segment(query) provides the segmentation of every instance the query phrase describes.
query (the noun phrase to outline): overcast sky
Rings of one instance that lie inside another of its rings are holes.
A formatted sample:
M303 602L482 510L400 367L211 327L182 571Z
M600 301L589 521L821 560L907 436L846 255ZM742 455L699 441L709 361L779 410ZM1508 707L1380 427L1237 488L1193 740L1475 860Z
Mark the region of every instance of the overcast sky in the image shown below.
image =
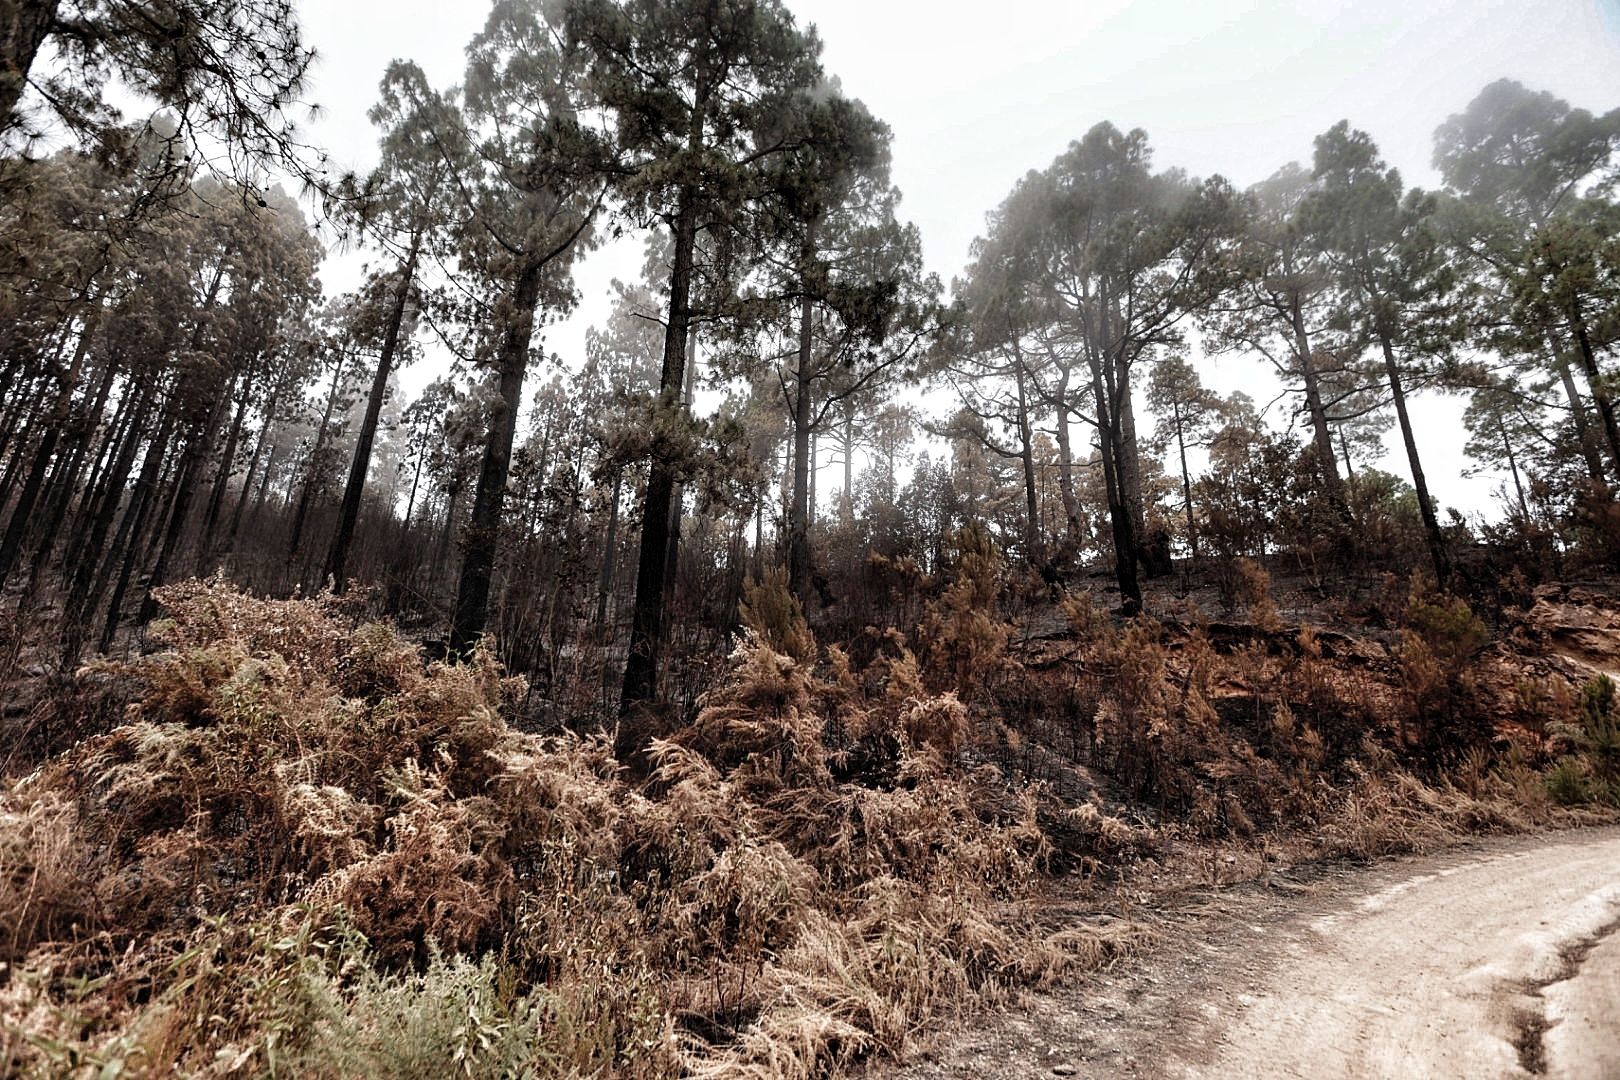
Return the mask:
M825 67L894 129L894 180L904 194L903 213L921 229L927 264L947 281L960 270L985 217L1024 172L1044 166L1096 121L1148 130L1159 167L1180 166L1195 175L1223 174L1241 187L1260 180L1290 160L1308 161L1313 137L1343 118L1370 132L1411 184L1436 184L1429 162L1432 130L1494 78L1507 76L1598 112L1620 107L1620 0L1271 0L1246 4L1208 0L1002 0L993 4L883 0L787 0L800 22L815 24L825 44ZM374 134L365 117L385 66L394 56L415 59L437 86L460 82L465 42L481 27L488 6L476 0L305 0L299 5L308 41L321 54L310 95L325 111L308 132L343 165L362 168L374 160ZM1473 511L1487 507L1494 480L1462 480L1460 400L1421 402L1419 438L1431 484L1442 503ZM605 315L608 281L636 274L640 253L604 249L579 269L582 306L572 319L547 331L547 347L567 357L580 351L584 328ZM1206 381L1223 390L1263 388L1258 366L1239 357L1203 365ZM354 284L355 259L337 261L324 275L330 293ZM1391 457L1386 467L1407 476L1403 457ZM432 376L425 369L408 376L412 389Z

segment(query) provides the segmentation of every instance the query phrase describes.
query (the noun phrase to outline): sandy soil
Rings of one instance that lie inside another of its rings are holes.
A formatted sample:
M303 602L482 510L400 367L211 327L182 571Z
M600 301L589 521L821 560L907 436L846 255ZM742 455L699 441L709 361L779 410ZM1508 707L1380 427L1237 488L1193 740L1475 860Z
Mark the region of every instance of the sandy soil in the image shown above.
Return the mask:
M1403 859L1370 868L1322 867L1275 875L1269 881L1202 894L1161 915L1162 946L1018 1010L979 1019L934 1040L905 1065L875 1071L887 1080L972 1076L1193 1077L1620 1077L1620 828L1478 842L1437 856Z

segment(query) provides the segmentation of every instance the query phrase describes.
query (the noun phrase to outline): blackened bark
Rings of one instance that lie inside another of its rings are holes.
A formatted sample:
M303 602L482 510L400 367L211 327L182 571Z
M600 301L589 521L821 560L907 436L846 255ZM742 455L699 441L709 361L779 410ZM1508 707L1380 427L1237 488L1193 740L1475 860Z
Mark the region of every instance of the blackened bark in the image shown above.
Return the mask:
M157 499L157 490L165 463L165 452L174 429L175 410L166 408L164 420L155 439L147 445L145 460L113 545L109 551L90 593L85 610L86 617L93 611L116 566L118 574L98 650L106 653L114 638L121 618L121 610L141 549L140 540Z
M1017 422L1025 492L1026 512L1025 535L1026 559L1033 564L1042 558L1036 471L1033 450L1033 434L1026 392L1026 375L1021 362L1015 365L1015 378L1017 397Z
M1064 507L1066 522L1066 530L1070 543L1078 547L1080 536L1080 512L1073 473L1074 469L1071 437L1069 423L1071 411L1068 396L1069 373L1065 368L1055 395L1056 413L1056 435L1059 454L1059 473L1060 497Z
M72 397L77 389L84 362L100 316L101 306L99 299L91 299L73 356L49 415L45 421L46 427L15 505L6 531L0 539L0 587L4 584L13 569L34 519L35 510L44 490L47 471L57 452L58 446L70 417Z
M337 527L327 561L326 574L332 578L334 591L342 594L347 584L347 556L357 522L380 415L395 357L417 263L420 240L420 233L413 235L408 256L401 268L394 300L355 449L340 511Z
M789 585L794 595L807 606L811 587L811 557L809 539L809 475L810 469L813 360L813 304L807 288L800 302L798 355L796 365L793 421L793 476L789 521ZM809 256L807 241L806 262Z
M331 416L334 409L345 360L340 352L334 371L320 425L308 459L305 480L295 514L288 552L288 562L292 561L298 555L322 464Z
M643 509L631 637L621 693L621 714L629 713L656 697L662 635L670 507L676 479L674 463L655 456L650 468ZM691 319L690 298L698 219L694 193L682 190L675 215L673 264L660 387L661 405L676 409L684 383L687 341ZM619 747L620 751L638 752L641 747Z
M1586 323L1578 308L1573 308L1570 317L1570 326L1587 379L1589 389L1597 405L1604 432L1616 474L1620 476L1620 425L1617 421L1615 404L1597 362L1595 352Z
M460 498L464 481L457 477L446 491L445 520L439 534L432 563L435 588L442 579L441 571L448 564L454 525L460 504Z
M474 646L485 630L500 525L535 314L541 289L543 266L535 261L525 266L513 289L511 320L504 329L497 359L499 376L498 398L493 407L471 514L463 536L463 555L450 642L452 653L464 657Z
M612 592L614 571L617 555L619 511L622 490L623 466L617 466L614 471L614 479L604 542L604 549L598 584L598 598L596 618L597 627L606 632L609 600Z
M1450 583L1451 571L1443 537L1428 489L1407 408L1404 388L1399 366L1388 333L1380 329L1378 334L1392 396L1407 455L1438 586L1445 589Z
M1115 575L1122 599L1122 613L1129 616L1141 613L1143 606L1137 559L1137 543L1119 467L1117 422L1113 416L1107 388L1099 365L1093 380L1098 412L1099 456L1102 462L1115 558Z
M1530 511L1513 447L1504 424L1498 416L1498 432L1503 444L1506 459L1509 465L1520 510L1527 525L1531 519Z
M1355 524L1343 482L1338 472L1330 426L1321 397L1320 380L1300 305L1296 297L1291 304L1291 319L1294 337L1294 347L1304 385L1307 410L1323 484L1329 503L1340 523L1340 540L1347 550L1353 550L1355 545Z
M214 479L204 516L197 550L195 570L199 576L207 572L207 564L216 547L215 535L230 479L234 472L234 466L248 407L248 394L244 391L243 396L239 399L225 443L218 460Z
M17 120L16 110L34 62L42 45L55 26L59 0L14 0L0 5L0 131L8 130Z
M1174 419L1175 431L1178 447L1184 497L1184 508L1187 524L1191 560L1196 563L1198 559L1198 540L1185 441L1184 424L1178 403L1175 409Z
M1099 455L1102 460L1114 550L1116 580L1121 593L1123 614L1133 616L1144 610L1138 562L1138 542L1122 465L1124 450L1120 416L1119 371L1124 363L1124 358L1099 349L1089 358L1093 379L1093 391L1096 402ZM1103 324L1099 340L1108 341L1108 299L1105 291L1099 303Z
M843 406L842 428L841 439L843 458L843 490L839 510L841 520L846 523L852 522L854 516L853 491L853 458L855 451L855 441L853 409L850 401L846 399Z
M145 623L155 615L158 606L152 592L166 582L169 565L177 551L187 523L204 459L202 448L203 437L199 434L186 441L176 475L161 546L148 578L147 592L140 609L140 622Z
M674 486L671 498L668 547L666 555L664 603L667 609L674 604L682 538L684 499L684 486L679 481ZM697 336L696 329L691 329L688 338L687 363L684 378L683 402L689 412L694 399L694 381L696 368Z
M1589 478L1599 485L1607 485L1599 451L1592 436L1586 405L1580 394L1566 356L1552 335L1548 334L1546 339L1554 366L1565 392L1578 442Z
M106 473L104 491L92 505L90 515L69 553L69 582L68 622L77 622L91 614L85 608L98 567L109 553L103 551L141 442L141 436L154 401L154 395L149 385L143 383L126 432Z
M95 450L90 456L90 466L70 529L69 543L64 556L66 566L76 566L83 547L86 527L94 518L107 495L108 473L125 441L141 420L139 413L142 406L149 398L151 388L143 381L137 391L135 379L128 379L110 423L102 426L99 440L90 435L95 444ZM126 478L118 480L120 490Z
M275 418L282 388L278 385L272 392L264 411L264 420L255 439L255 448L250 458L241 489L233 511L226 542L229 547L234 549L239 535L247 504L250 499L262 454ZM261 500L264 486L268 483L271 462L267 463L264 478L260 480Z

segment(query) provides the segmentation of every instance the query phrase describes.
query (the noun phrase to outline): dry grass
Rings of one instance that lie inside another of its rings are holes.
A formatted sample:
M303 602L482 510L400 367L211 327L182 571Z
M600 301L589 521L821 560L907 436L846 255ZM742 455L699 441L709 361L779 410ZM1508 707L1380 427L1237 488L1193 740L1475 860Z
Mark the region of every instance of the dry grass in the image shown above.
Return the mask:
M1419 591L1410 595L1392 646L1333 635L1339 656L1328 658L1322 636L1309 626L1282 627L1260 574L1251 574L1249 640L1226 639L1218 650L1196 610L1176 624L1141 618L1120 625L1100 614L1084 594L1067 597L1061 607L1071 626L1058 665L1032 657L1037 700L1067 701L1090 721L1083 762L1117 782L1130 802L1154 812L1157 822L1215 841L1280 835L1303 836L1312 855L1361 857L1430 848L1462 835L1564 825L1590 819L1610 789L1596 777L1619 775L1620 709L1601 686L1516 682L1505 695L1501 679L1515 668L1510 654L1487 655L1488 633L1464 602ZM1551 740L1535 735L1525 721L1554 734Z
M141 686L122 727L81 742L8 790L0 807L0 918L8 967L0 997L8 1072L36 1076L666 1076L815 1076L874 1052L897 1050L928 1020L1101 961L1130 943L1130 931L1042 931L1020 904L1054 850L1039 820L1055 813L1039 789L1010 791L998 770L961 764L969 719L955 693L929 694L907 649L858 674L835 649L823 658L789 605L768 586L751 598L762 626L739 643L726 682L709 694L694 725L653 746L651 779L632 785L603 739L520 735L501 716L523 690L483 654L467 665L423 667L414 648L381 624L354 625L330 600L268 602L215 583L168 588L162 652L98 674ZM1065 842L1127 844L1132 830L1093 813Z
M123 723L55 755L0 797L0 1061L19 1076L592 1076L813 1077L904 1047L925 1024L1106 961L1142 942L1131 924L1044 926L1033 898L1054 866L1108 874L1158 845L1160 834L1359 859L1438 846L1461 834L1586 821L1620 784L1620 710L1613 687L1521 686L1514 716L1541 709L1546 733L1493 738L1480 625L1464 607L1418 598L1386 662L1330 656L1314 631L1279 629L1257 578L1253 640L1213 642L1209 625L1115 621L1073 596L1060 663L1022 655L993 611L1003 573L995 551L971 532L959 538L957 574L920 611L919 635L871 631L862 663L817 642L779 579L748 590L749 628L691 724L639 751L634 777L621 766L609 737L523 735L503 720L526 689L482 653L463 666L429 665L386 624L359 623L334 600L258 600L215 581L167 588L161 651L127 665L101 664L86 677L132 695ZM1058 722L1086 730L1069 743L1151 829L1109 815L1099 791L1055 793L994 764ZM1014 688L1035 711L1004 708Z

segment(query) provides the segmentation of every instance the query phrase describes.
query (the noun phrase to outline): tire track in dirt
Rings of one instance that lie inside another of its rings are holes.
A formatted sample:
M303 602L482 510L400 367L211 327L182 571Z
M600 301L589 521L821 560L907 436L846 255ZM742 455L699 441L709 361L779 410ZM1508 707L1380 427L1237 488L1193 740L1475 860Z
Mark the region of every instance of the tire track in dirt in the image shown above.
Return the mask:
M985 1018L943 1038L911 1064L883 1074L915 1080L944 1076L1224 1077L1554 1077L1567 1080L1620 1076L1620 829L1608 828L1480 842L1436 856L1403 859L1371 868L1323 868L1261 886L1222 890L1166 918L1165 943L1150 956L1124 962L1017 1012Z

